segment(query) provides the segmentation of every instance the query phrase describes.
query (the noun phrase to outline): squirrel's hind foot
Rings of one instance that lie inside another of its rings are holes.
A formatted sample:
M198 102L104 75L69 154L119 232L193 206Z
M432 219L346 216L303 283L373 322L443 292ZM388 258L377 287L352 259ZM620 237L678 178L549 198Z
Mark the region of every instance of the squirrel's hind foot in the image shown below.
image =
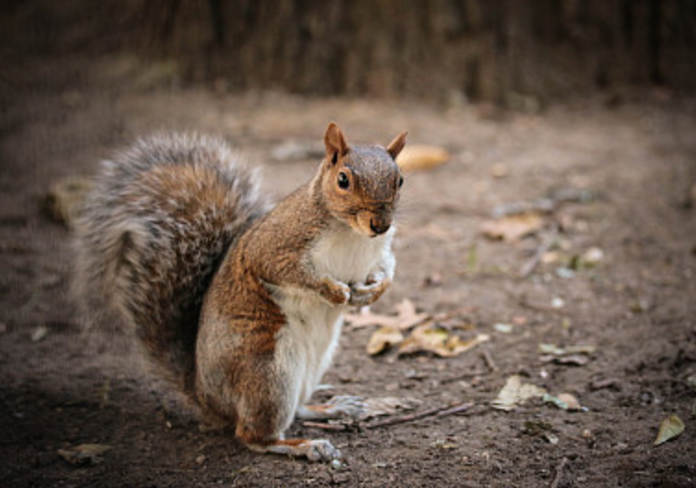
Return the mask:
M269 445L265 446L250 445L249 448L257 452L264 452L288 455L295 457L304 457L313 462L329 462L335 459L341 459L341 452L336 448L327 440L319 439L315 440L305 439L286 439L284 440L278 440Z

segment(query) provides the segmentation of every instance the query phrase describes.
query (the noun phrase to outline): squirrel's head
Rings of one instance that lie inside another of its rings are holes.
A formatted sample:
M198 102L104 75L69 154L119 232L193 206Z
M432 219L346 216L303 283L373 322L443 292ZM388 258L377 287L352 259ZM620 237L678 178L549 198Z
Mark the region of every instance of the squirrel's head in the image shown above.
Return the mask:
M323 197L327 208L333 216L349 225L352 229L366 236L374 237L390 230L395 209L403 182L403 177L395 160L405 144L406 132L399 135L386 147L349 145L339 127L333 122L328 125L325 136L326 155L320 171Z

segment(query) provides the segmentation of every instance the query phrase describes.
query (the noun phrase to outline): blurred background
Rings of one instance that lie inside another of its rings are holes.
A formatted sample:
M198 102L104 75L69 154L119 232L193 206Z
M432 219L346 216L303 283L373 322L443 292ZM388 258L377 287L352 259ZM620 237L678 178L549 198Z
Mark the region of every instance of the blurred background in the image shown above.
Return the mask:
M513 107L534 108L570 96L581 96L599 90L614 94L625 88L660 86L675 90L693 91L696 85L694 48L696 44L696 3L687 0L537 0L532 2L464 0L401 1L397 0L314 1L234 0L106 0L98 2L67 0L58 2L41 1L3 2L1 26L4 87L31 82L13 77L29 59L116 56L120 64L112 69L127 71L143 85L166 81L181 83L212 83L217 90L280 90L309 95L366 95L380 97L419 97L454 103L459 100L488 101Z
M696 0L98 0L0 0L0 433L0 486L386 486L652 486L693 487L696 479L696 300ZM290 434L330 438L350 459L346 471L250 453L227 433L200 434L196 420L172 403L142 367L139 351L95 330L96 345L85 338L68 291L72 273L71 220L100 161L155 129L218 133L262 171L265 191L279 198L310 178L324 154L322 136L331 120L338 122L350 143L386 143L408 129L407 150L420 145L435 163L406 174L395 245L398 266L395 282L371 310L392 320L418 314L451 344L475 344L451 357L438 357L426 351L403 355L394 347L367 353L377 327L346 326L335 363L324 378L340 394L416 398L423 410L466 402L476 403L473 411L371 430L323 431L296 423ZM489 406L514 374L554 395L570 394L583 409L573 412L538 400L505 413ZM57 453L65 447L96 444L112 449L90 467L74 467ZM687 426L675 439L654 447L659 425L674 414Z

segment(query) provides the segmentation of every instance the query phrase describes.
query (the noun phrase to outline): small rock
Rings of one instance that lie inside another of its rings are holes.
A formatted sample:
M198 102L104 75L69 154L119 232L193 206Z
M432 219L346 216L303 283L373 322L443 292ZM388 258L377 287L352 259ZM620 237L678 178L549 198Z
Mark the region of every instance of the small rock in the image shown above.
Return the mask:
M595 266L599 264L604 260L604 254L601 248L595 247L591 247L584 252L581 257L581 260L584 265L590 267Z
M575 277L575 272L571 269L563 267L560 267L556 268L556 275L561 278L566 279L571 279Z
M508 334L512 332L513 330L513 326L509 324L500 323L496 323L493 327L496 331L504 334Z
M31 335L31 341L36 343L41 341L47 336L50 331L50 329L44 325L43 325L36 327L33 331Z

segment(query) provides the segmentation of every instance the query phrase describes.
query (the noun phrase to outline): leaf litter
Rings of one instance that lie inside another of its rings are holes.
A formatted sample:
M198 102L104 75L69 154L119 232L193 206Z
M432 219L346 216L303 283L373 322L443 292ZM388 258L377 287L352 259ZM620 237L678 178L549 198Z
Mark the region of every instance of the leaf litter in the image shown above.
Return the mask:
M366 347L368 354L373 355L381 354L394 346L398 346L398 355L402 356L422 352L428 352L440 357L447 358L457 356L491 339L488 334L478 334L474 337L469 339L463 339L453 332L454 329L473 329L473 325L458 321L452 320L457 314L471 309L459 309L452 312L434 315L419 313L411 300L404 299L397 306L397 316L374 314L367 309L363 309L357 314L346 314L346 321L351 327L358 328L373 326L381 326L378 330L373 333Z

